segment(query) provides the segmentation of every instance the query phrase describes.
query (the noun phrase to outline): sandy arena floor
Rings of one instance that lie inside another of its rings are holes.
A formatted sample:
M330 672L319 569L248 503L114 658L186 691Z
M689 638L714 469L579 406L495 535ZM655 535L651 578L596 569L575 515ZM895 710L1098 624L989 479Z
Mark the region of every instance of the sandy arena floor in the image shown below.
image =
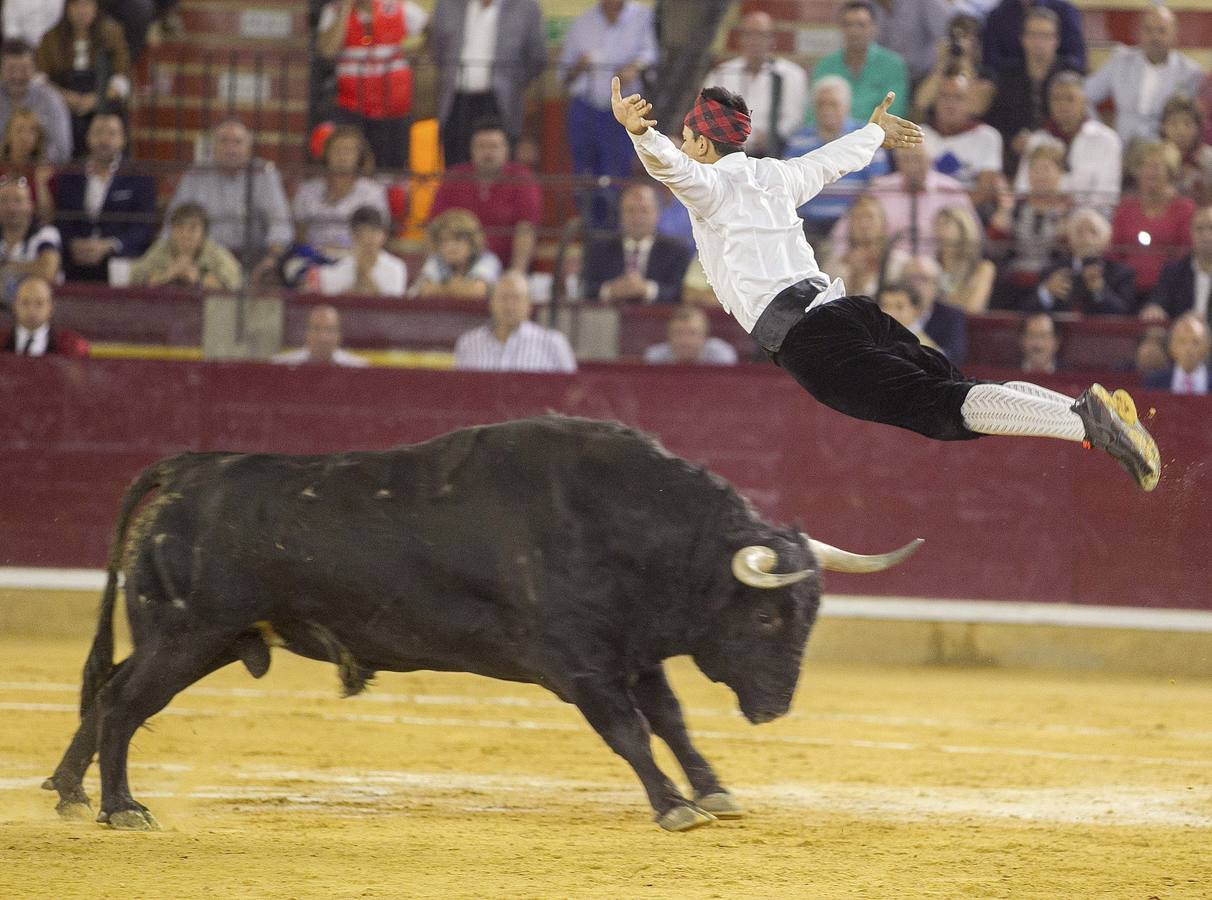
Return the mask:
M537 688L454 675L383 675L366 695L338 700L335 670L276 651L270 675L258 682L232 666L182 695L134 741L131 772L134 794L151 808L165 829L158 834L118 833L90 823L59 822L52 794L38 790L71 736L85 639L0 640L0 898L570 897L1047 898L1212 898L1212 682L964 669L882 669L807 664L792 715L758 728L740 718L731 695L679 660L670 669L700 746L751 815L676 836L655 827L635 777L569 708ZM95 767L87 783L96 801Z

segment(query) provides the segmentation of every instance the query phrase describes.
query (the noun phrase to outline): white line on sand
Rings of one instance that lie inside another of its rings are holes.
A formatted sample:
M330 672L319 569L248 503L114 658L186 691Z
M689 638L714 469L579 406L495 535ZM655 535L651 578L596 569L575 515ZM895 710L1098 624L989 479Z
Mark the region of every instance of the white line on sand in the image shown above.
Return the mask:
M1053 788L977 788L912 785L857 785L841 783L784 782L738 788L738 798L752 807L792 807L818 814L837 814L889 821L936 821L941 818L969 821L1026 821L1103 826L1212 828L1212 788L1181 790L1157 786L1102 785ZM215 767L216 781L234 777L237 783L204 784L175 790L170 783L150 784L138 794L145 799L168 797L226 802L240 808L264 800L273 800L275 811L290 805L313 808L334 807L333 812L349 812L351 807L362 814L388 815L421 803L457 811L551 812L570 803L615 807L639 807L643 802L637 784L553 778L526 775L382 771L279 769L268 767ZM35 790L41 778L0 778L0 790Z

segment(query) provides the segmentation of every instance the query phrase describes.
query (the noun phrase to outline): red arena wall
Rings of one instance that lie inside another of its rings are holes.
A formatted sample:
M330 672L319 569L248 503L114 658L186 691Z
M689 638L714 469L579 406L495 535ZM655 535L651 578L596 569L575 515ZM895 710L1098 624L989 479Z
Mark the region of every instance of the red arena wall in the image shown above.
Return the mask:
M1154 494L1142 494L1108 457L1057 440L992 438L948 444L846 418L819 405L776 369L757 365L728 370L626 366L587 367L575 376L497 375L389 369L286 368L249 363L198 363L0 358L0 565L101 566L122 489L142 466L162 456L197 448L304 453L377 448L421 440L454 428L550 411L618 420L656 434L671 449L724 475L772 519L798 522L815 537L860 552L883 551L920 535L928 541L916 557L895 571L872 576L830 576L827 587L833 592L1212 609L1212 399L1141 394L1142 411L1156 405L1152 427L1166 463L1161 484ZM1060 378L1049 385L1073 393L1081 388Z

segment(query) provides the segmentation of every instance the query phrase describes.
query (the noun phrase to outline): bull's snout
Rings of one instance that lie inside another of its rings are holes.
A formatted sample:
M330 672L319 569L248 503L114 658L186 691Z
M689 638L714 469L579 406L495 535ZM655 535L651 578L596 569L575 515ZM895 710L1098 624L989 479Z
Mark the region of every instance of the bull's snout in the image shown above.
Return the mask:
M744 710L742 711L748 721L754 724L763 724L774 720L786 714L788 710L786 707L780 709L774 709Z

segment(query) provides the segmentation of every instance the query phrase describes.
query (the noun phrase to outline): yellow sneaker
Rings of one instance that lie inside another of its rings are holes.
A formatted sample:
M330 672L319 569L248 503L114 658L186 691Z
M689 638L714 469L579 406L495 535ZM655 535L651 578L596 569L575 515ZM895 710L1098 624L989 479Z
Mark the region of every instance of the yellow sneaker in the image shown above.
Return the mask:
M1086 430L1086 440L1090 446L1106 451L1122 465L1137 481L1143 490L1152 491L1157 485L1160 475L1160 456L1156 443L1140 422L1134 402L1127 392L1121 389L1110 393L1096 382L1082 394L1071 408L1082 420Z

